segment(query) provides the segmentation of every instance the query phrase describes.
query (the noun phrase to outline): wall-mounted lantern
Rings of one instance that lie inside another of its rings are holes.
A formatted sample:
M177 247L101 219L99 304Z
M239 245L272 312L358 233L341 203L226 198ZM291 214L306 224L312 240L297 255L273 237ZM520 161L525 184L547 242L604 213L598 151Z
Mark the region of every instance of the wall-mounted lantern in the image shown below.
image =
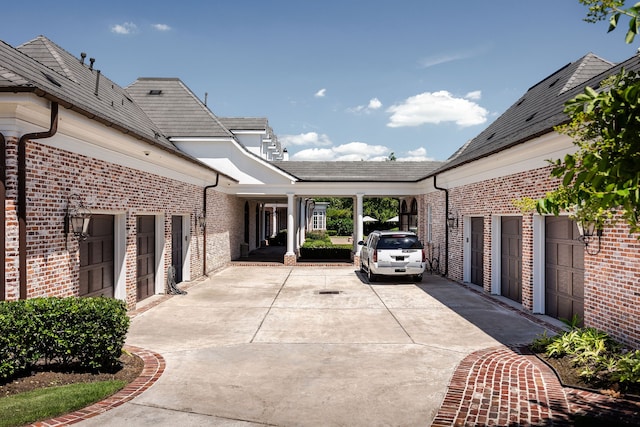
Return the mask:
M599 253L601 249L601 243L602 229L598 227L597 221L593 220L581 219L583 220L577 220L577 224L578 230L580 235L578 239L585 245L585 251L590 255L595 255ZM592 242L594 244L597 239L597 249L589 249L591 244L591 248L593 248Z
M458 227L459 224L457 212L449 211L447 219L447 223L449 230L451 230Z
M64 222L64 230L65 234L73 233L79 241L88 238L88 232L91 216L91 212L85 205L81 198L78 194L72 194L68 200Z
M206 229L206 218L203 213L200 213L197 217L197 223L199 226L202 232L204 233Z

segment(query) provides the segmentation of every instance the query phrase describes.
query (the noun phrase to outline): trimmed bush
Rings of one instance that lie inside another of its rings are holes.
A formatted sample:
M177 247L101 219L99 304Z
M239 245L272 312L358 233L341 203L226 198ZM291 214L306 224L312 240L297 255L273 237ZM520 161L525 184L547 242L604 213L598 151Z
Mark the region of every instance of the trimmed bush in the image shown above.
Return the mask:
M351 257L351 247L347 248L335 246L336 247L307 247L303 246L300 250L301 258L306 259L345 259L349 260Z
M56 363L66 365L76 363L82 367L97 370L110 368L116 365L121 354L129 324L125 303L119 300L104 297L92 298L66 297L68 298L37 298L26 300L0 302L0 378L7 378L20 371L28 369L38 362L46 364Z

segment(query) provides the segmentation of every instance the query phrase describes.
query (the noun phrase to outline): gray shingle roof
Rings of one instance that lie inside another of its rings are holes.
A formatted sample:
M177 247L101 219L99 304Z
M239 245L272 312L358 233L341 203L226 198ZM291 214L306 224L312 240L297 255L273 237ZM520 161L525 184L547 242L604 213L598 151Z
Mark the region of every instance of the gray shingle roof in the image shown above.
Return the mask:
M235 130L244 130L263 131L267 131L269 127L267 118L245 117L219 117L220 122L228 129L232 131Z
M485 157L552 131L554 127L567 121L567 116L563 111L565 102L584 90L586 83L596 87L602 78L593 78L605 73L609 74L613 64L590 53L579 60L567 65L533 86L513 105L483 131L455 153L448 160L436 173Z
M430 161L413 162L383 161L275 161L271 163L302 181L315 182L417 182L428 176L443 163L442 162Z
M38 93L58 102L64 107L73 109L103 123L134 134L166 149L177 152L176 148L164 137L159 129L130 97L126 91L111 81L96 69L90 69L88 64L83 64L75 57L45 37L41 36L16 48L0 41L0 91L26 91Z
M177 149L167 138L161 130L135 102L127 91L106 77L96 68L72 55L45 37L39 37L15 48L0 40L0 92L32 92L58 103L63 107L70 109L108 126L158 147L209 170L217 171L193 157Z
M126 88L136 102L140 105L149 116L162 130L168 137L234 137L220 121L195 95L179 78L140 78Z

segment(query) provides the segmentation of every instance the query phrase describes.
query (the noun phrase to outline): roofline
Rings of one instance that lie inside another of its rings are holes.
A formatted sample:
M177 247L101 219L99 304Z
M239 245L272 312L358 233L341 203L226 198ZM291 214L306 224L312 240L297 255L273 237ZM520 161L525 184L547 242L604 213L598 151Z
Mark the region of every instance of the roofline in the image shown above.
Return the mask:
M489 157L493 155L529 141L540 137L551 132L552 130L547 128L547 129L537 132L526 137L509 144L488 152L482 155L463 161L452 166L446 166L441 169L437 169L422 179L422 181L440 174L457 168L467 164L472 163L481 159ZM553 126L559 126L567 123L571 120L567 119Z
M92 120L94 120L106 126L114 129L126 135L131 135L137 139L148 143L151 145L178 157L223 176L228 179L234 182L238 182L237 180L184 153L177 149L173 150L136 131L108 120L100 115L89 111L73 103L52 94L36 86L15 86L13 87L0 87L0 93L32 93L40 97L59 104L65 108L78 113Z

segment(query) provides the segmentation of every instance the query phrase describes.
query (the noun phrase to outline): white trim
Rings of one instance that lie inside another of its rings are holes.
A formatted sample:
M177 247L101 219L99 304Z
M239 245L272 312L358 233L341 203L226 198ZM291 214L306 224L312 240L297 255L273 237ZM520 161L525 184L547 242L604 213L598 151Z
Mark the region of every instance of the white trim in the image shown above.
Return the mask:
M491 294L497 295L501 295L501 215L492 215L491 220Z
M535 214L533 217L533 269L532 273L533 279L533 314L544 314L546 309L545 304L546 293L545 286L545 245L546 234L545 223L545 216Z
M462 216L463 226L463 282L470 283L471 281L471 217L467 216Z
M127 297L126 280L127 273L126 268L126 242L127 238L126 217L127 217L126 212L120 212L118 213L111 213L114 217L114 298L121 300L126 301Z
M164 268L166 255L165 240L165 214L154 214L155 218L155 252L156 256L155 275L155 287L154 294L164 294L165 290L166 272Z
M191 279L191 215L190 214L182 214L182 234L183 243L182 250L183 248L182 259L182 278L184 282L192 280Z
M549 166L548 159L555 159L564 158L565 154L575 152L577 148L570 137L552 131L539 137L489 156L438 174L438 184L446 188L458 187L512 175Z

